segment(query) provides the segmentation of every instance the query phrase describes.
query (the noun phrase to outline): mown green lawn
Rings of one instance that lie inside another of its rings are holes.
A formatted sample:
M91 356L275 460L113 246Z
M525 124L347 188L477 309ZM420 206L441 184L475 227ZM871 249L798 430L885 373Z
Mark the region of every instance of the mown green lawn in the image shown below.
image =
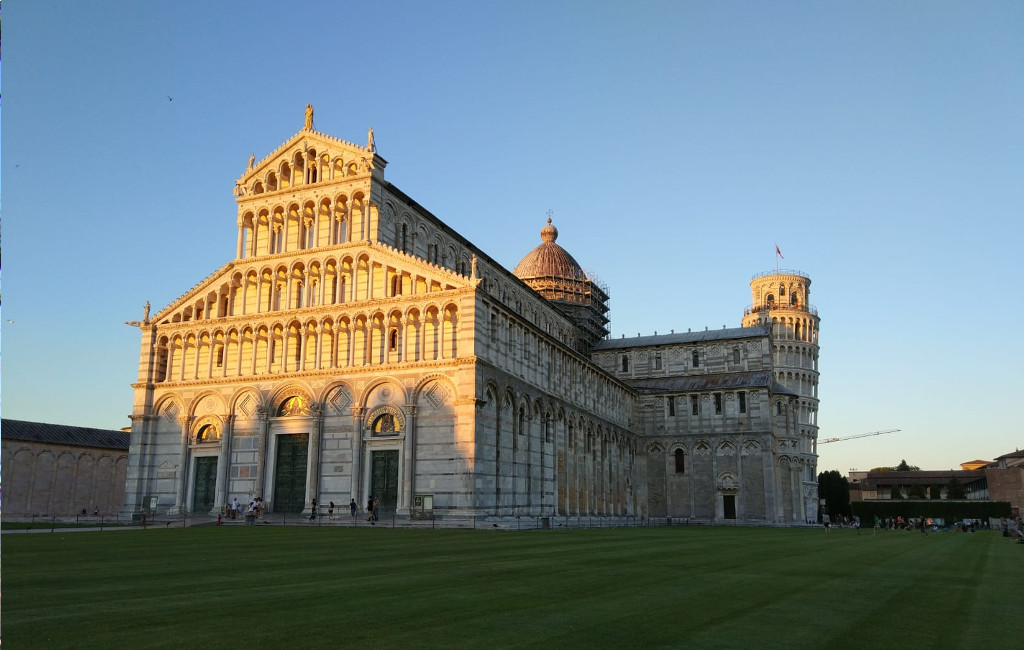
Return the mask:
M933 647L1022 647L1024 622L1024 548L993 532L921 534L842 530L688 527L507 532L503 531L237 527L6 535L2 536L3 637L11 648L157 648L482 647L694 647L706 648Z

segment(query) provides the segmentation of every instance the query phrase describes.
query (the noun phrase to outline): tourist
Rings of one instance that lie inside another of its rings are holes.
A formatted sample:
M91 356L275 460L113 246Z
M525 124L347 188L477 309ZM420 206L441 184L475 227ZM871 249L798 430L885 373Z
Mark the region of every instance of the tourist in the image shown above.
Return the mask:
M831 525L830 520L830 516L827 514L822 514L822 520L823 526L826 534L829 534Z
M353 497L350 501L350 509L351 515L354 521L357 514L357 508L358 510L357 503Z
M313 497L312 502L311 513L309 519L310 521L314 521L317 516L317 499Z
M329 504L328 515L329 520L333 520L333 514L335 506L334 502L330 500Z
M367 521L374 523L374 498L372 495L368 498L367 505L367 515L368 513Z
M373 502L373 518L375 522L379 520L380 506L380 501L378 497L374 497Z

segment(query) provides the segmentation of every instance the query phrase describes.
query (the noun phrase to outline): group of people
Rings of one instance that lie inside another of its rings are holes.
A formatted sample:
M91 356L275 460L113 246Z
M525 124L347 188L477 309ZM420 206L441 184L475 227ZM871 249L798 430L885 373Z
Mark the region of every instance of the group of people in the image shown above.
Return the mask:
M859 535L861 524L860 516L855 516L851 519L845 515L841 515L836 517L836 526L843 528L847 528L849 527L856 528ZM822 524L826 534L830 533L832 526L832 522L830 516L826 513L822 513Z
M374 525L379 520L381 505L379 497L371 495L368 499L366 507L367 521ZM245 509L246 516L252 516L256 518L262 517L264 505L262 497L256 497L250 501ZM231 519L237 519L243 507L235 497L225 508L225 516ZM315 521L319 513L319 501L315 498L311 501L310 521ZM358 506L354 497L349 504L351 516L355 518L358 514ZM327 515L329 520L334 520L335 502L330 501L327 507Z
M366 508L367 516L367 521L374 525L379 519L381 505L378 497L371 495L368 499ZM318 515L318 501L315 497L311 502L310 521L315 521ZM354 519L358 513L358 506L354 498L352 498L349 505L351 515ZM336 507L334 502L330 501L327 508L327 515L329 520L334 520L334 511Z
M253 499L251 499L245 509L245 515L257 518L262 517L264 504L262 498L258 496ZM231 519L237 519L243 507L236 497L230 502L228 503L225 509L225 515Z

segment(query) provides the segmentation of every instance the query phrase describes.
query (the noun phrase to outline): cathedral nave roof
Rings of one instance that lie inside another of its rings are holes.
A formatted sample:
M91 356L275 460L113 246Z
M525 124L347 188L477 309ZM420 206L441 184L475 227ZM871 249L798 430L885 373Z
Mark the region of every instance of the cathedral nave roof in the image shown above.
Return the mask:
M770 332L769 326L729 328L718 330L706 330L702 331L633 337L629 338L609 339L598 341L593 347L594 351L675 344L682 344L731 339L738 339L759 338L768 336Z
M771 371L738 372L717 374L680 376L653 377L621 380L635 390L642 393L677 393L743 389L769 389L774 394L799 395L773 379Z

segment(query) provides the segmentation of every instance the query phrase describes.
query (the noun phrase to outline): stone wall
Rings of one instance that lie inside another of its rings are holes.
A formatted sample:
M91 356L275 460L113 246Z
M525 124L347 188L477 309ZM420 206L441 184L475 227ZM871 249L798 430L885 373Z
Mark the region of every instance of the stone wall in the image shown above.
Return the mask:
M66 516L80 514L83 509L91 516L97 508L102 515L116 514L123 500L128 459L127 451L48 444L15 440L4 440L2 444L3 470L3 515L7 517L38 516Z

